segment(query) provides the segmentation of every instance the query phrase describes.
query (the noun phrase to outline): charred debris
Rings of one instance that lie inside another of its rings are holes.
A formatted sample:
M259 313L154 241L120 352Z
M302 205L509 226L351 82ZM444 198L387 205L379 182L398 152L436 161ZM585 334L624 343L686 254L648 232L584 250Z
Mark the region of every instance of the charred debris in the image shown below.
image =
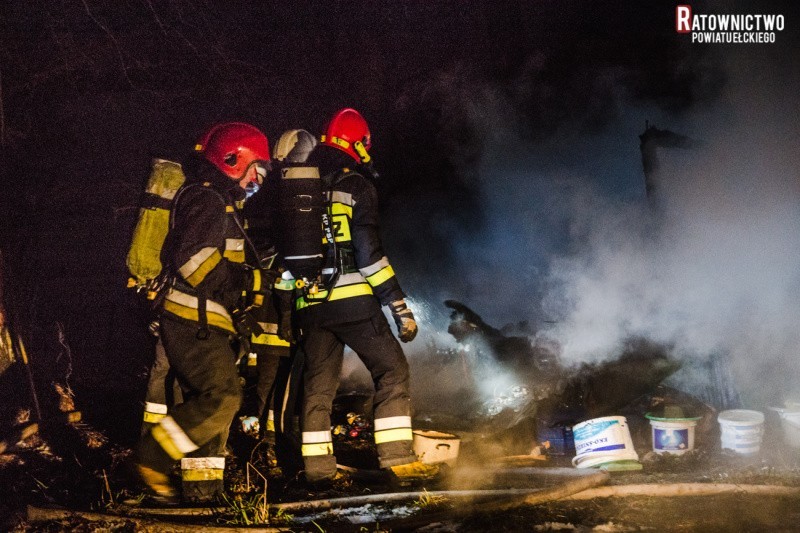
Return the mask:
M552 340L542 340L528 323L510 324L500 329L487 324L477 313L461 302L449 300L444 303L451 311L448 331L459 344L452 356L461 359L462 366L486 369L487 373L506 373L514 378L506 388L499 388L479 406L473 405L471 417L464 411L457 414L458 418L469 421L492 438L507 442L508 449L502 451L509 455L528 453L533 444L542 442L545 435L553 436L566 435L569 427L583 420L618 414L645 395L654 394L658 386L681 367L680 362L670 356L669 348L641 338L631 338L625 342L616 358L598 362L569 365L562 362L560 346ZM474 375L469 379L484 379Z

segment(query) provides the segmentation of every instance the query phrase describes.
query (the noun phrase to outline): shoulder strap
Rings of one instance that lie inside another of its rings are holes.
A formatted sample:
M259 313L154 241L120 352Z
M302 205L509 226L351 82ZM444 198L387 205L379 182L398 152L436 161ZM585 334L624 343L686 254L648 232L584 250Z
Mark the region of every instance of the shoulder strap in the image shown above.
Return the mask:
M331 189L342 180L348 177L355 176L359 176L364 177L362 174L355 170L347 168L337 171L332 174L328 175L328 179L324 180L324 183Z
M172 231L175 226L175 214L180 199L186 190L200 186L200 183L191 183L183 186L179 189L172 201L170 213L169 226L169 230Z
M228 201L221 193L213 188L202 183L192 183L181 188L176 195L173 201L173 207L170 216L170 230L174 229L174 215L179 199L184 191L192 187L203 187L203 190L206 190L214 194L223 204L226 208L229 206L233 207L233 203ZM251 251L256 261L259 261L257 252L255 246L247 234L241 222L235 212L234 212L232 217L237 227Z

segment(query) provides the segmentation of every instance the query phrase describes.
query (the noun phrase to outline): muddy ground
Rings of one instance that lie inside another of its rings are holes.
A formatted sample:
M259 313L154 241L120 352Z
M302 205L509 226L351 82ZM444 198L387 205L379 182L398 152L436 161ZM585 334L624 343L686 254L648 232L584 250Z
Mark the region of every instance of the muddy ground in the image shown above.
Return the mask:
M467 532L514 531L800 531L800 496L762 495L744 493L751 486L781 487L800 490L800 450L790 448L781 442L778 423L768 422L761 452L753 457L739 457L702 441L693 453L678 457L657 455L640 448L642 471L612 472L605 486L654 485L674 487L689 483L739 485L744 492L701 496L655 496L601 497L581 500L565 499L495 511L458 499L419 496L397 504L357 506L341 514L272 513L268 527L294 532L345 531L373 532L384 531ZM47 430L43 436L31 438L4 456L1 466L3 519L2 530L25 532L52 531L180 531L184 528L245 527L248 521L241 516L255 516L252 507L243 511L231 501L200 517L148 516L120 502L131 492L122 467L130 451L115 447L85 424ZM445 480L408 487L391 486L379 478L350 477L325 493L309 493L302 483L260 463L270 479L270 501L301 501L305 499L351 497L400 491L434 491L451 488L448 482L460 468L475 468L466 461L484 456L473 446L483 444L479 435L466 435L460 462ZM25 513L29 504L38 509L56 507L95 513L81 516L51 517ZM337 451L343 456L371 453L363 440L337 441ZM569 466L569 456L550 456L545 460L524 460L520 465L548 468ZM519 482L488 482L489 474L486 483L473 488L499 488L520 487ZM532 478L531 484L552 487L559 480ZM241 494L241 501L251 501L257 490ZM486 463L487 472L509 466ZM266 458L253 454L254 464ZM71 447L71 457L64 454Z
M230 438L234 454L229 460L226 475L229 498L210 510L193 510L194 516L165 515L130 504L139 494L126 469L141 414L130 409L136 398L121 399L120 391L75 390L75 407L84 414L81 422L66 423L63 418L42 424L38 432L0 455L0 530L23 532L53 531L108 532L191 531L217 527L266 529L297 532L344 531L370 532L389 531L459 532L527 531L800 531L800 450L785 444L778 416L768 411L761 452L749 458L720 450L718 424L710 410L698 426L694 451L680 457L653 454L648 424L643 415L647 405L670 392L661 387L624 409L643 470L610 473L606 487L653 486L677 488L692 484L723 487L739 486L742 490L701 496L641 495L552 500L493 511L497 503L478 503L462 498L436 496L436 491L452 489L494 489L523 488L552 489L565 481L563 477L526 474L512 481L497 474L514 466L545 472L549 469L571 469L571 453L539 447L542 457L508 460L503 457L536 452L535 426L523 417L529 399L520 395L519 402L508 400L503 411L472 418L468 414L488 407L471 395L442 387L421 386L418 380L414 394L418 403L414 427L453 432L462 438L458 463L437 481L399 487L373 472L376 462L368 426L352 437L347 430L336 435L334 444L339 462L358 469L325 493L311 492L295 474L271 466L262 444L234 432ZM258 499L264 487L254 483L248 489L242 473L248 461L268 477L268 500L271 504L335 498L355 498L406 491L415 494L399 502L352 505L334 514L273 510L266 521ZM338 407L336 423L347 426L345 411L359 410L358 396L349 394ZM477 481L467 484L454 482L464 469L482 469ZM749 493L751 486L767 486L770 494ZM443 394L452 399L447 405L435 399ZM54 514L54 510L64 509L82 514Z

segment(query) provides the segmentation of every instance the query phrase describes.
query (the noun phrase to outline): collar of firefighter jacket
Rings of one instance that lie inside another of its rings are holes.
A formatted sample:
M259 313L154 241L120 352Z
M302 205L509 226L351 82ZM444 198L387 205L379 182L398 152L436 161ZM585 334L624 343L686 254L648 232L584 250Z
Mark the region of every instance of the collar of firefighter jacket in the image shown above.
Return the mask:
M226 196L228 203L240 205L246 198L246 191L239 186L238 182L228 177L213 165L202 158L196 165L196 174L186 177L191 181L209 185L219 192Z

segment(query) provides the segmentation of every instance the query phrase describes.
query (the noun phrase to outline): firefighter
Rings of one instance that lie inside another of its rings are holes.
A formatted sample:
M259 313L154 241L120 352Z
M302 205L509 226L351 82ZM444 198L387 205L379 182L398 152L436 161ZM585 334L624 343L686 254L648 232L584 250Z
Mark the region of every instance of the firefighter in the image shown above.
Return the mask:
M269 164L268 138L256 128L248 124L232 122L215 125L199 141L184 184L173 201L171 227L164 253L174 277L162 304L160 319L160 335L169 364L185 393L183 403L176 405L141 439L137 448L137 471L153 498L159 503L177 503L177 493L168 476L174 462L188 456L209 459L207 471L198 473L202 479L219 479L220 485L224 466L223 452L228 430L241 402L241 389L229 338L237 333L234 324L244 291L252 301L274 282L271 272L260 268L251 269L245 265L246 239L240 215L247 188L263 179Z
M405 343L413 340L417 332L417 325L393 269L384 253L378 232L378 204L376 188L371 181L370 132L366 121L357 110L347 108L337 112L328 123L310 161L318 166L327 207L327 221L324 273L335 272L332 289L308 290L296 302L296 320L301 348L305 354L302 418L302 453L306 479L313 488L327 488L337 476L336 460L333 451L331 431L332 404L338 387L345 344L354 351L369 370L375 387L374 406L374 434L381 468L389 470L398 478L427 478L437 474L438 467L419 462L412 449L411 402L409 392L409 367L401 346L393 335L380 306L388 306L397 326L399 339Z
M290 360L293 336L291 320L294 284L291 279L278 278L273 289L273 301L265 303L255 311L254 316L258 321L261 331L252 335L245 373L248 377L240 420L243 433L259 436L259 427L264 441L269 445L268 454L273 454L276 441L276 430L283 431L287 426L283 419L287 409L285 395L292 364ZM273 167L264 186L246 205L245 214L248 221L248 233L264 262L278 269L283 269L282 258L277 254L276 243L275 203L273 199L284 169L304 164L317 142L313 135L306 131L295 129L283 133L274 147Z

